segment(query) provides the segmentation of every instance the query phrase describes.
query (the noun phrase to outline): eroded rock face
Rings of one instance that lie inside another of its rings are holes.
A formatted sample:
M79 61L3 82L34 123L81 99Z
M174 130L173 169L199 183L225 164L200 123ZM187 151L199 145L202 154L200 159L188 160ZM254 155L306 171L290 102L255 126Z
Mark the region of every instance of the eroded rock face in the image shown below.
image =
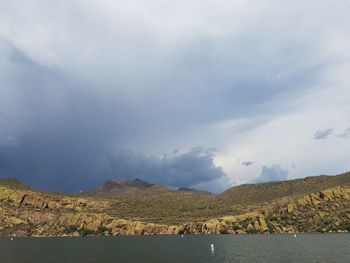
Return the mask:
M107 200L50 194L28 190L15 190L0 186L0 231L1 235L34 236L69 236L92 235L142 235L165 234L237 234L260 233L285 233L308 232L329 232L350 231L350 188L342 188L338 187L329 189L297 198L286 198L273 203L262 205L258 210L238 215L230 215L223 217L210 219L204 222L190 222L185 224L175 225L157 224L135 220L126 220L107 213L110 204Z
M0 210L0 232L7 235L28 236L57 236L98 235L136 235L159 234L178 234L184 232L185 226L168 225L164 225L128 220L120 219L102 212L108 205L108 201L97 201L81 198L63 197L61 196L55 197L32 191L11 190L6 188L0 187L0 199L1 203Z
M344 188L336 187L302 197L293 199L286 199L272 204L268 204L258 211L235 216L228 216L217 219L213 219L203 223L202 234L221 234L225 233L234 234L259 233L287 233L310 232L329 232L350 231L350 188Z

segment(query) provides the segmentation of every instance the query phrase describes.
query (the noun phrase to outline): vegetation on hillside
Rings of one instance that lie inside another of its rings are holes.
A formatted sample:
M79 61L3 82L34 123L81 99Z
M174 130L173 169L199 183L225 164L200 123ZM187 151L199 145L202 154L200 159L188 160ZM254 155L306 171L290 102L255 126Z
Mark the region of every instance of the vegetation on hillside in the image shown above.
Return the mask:
M108 191L101 187L99 191L90 191L77 195L69 195L39 191L31 189L16 180L0 180L0 234L5 235L34 236L65 236L147 234L212 233L227 234L270 233L320 232L332 232L349 231L350 225L350 172L337 176L323 176L279 182L250 185L243 185L232 188L217 196L205 192L188 189L175 190L159 185L145 183L141 181L133 182L124 181L115 190L113 184L108 184Z

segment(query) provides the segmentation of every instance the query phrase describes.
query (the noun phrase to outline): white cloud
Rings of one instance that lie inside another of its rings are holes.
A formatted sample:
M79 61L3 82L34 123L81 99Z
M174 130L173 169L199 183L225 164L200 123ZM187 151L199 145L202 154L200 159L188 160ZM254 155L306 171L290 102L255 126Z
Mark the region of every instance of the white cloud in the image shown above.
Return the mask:
M288 175L288 171L283 169L281 166L275 164L270 167L264 166L263 165L262 170L260 176L253 182L260 183L275 181L281 181L286 180Z
M262 165L270 166L277 163L285 167L296 168L290 170L288 177L293 178L324 174L336 174L349 170L348 157L348 150L350 146L350 142L340 140L334 136L322 141L315 141L311 135L320 127L333 127L337 130L344 130L350 121L350 106L348 102L350 91L348 85L350 78L344 78L343 73L346 69L350 70L350 64L332 68L321 82L320 86L316 87L302 97L295 101L289 102L289 111L281 113L262 124L234 135L226 141L227 145L218 157L216 163L224 168L225 172L231 175L233 179L240 183L251 180L258 176ZM256 165L247 170L232 163L237 158L255 159L261 165ZM237 125L233 125L226 128L234 131ZM245 121L254 123L257 119L253 118Z
M345 129L343 133L339 134L338 137L345 139L349 137L350 135L350 128L346 128L348 129Z
M315 140L328 139L329 136L333 133L333 129L326 129L324 130L317 130L314 134L314 138Z

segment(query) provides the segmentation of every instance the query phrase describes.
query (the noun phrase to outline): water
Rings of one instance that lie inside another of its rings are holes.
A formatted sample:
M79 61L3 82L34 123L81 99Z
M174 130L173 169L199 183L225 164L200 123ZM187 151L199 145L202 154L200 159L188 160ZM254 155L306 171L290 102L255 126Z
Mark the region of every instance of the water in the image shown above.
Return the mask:
M175 262L186 263L217 262L224 263L229 262L246 263L253 262L266 263L283 262L288 263L299 262L315 263L350 262L350 234L312 234L308 235L298 235L295 239L294 235L273 235L221 236L217 235L209 236L145 236L101 238L97 237L73 238L14 238L12 242L9 238L0 238L0 263L56 263L60 262L69 263L92 263L96 262L107 263L139 263L171 263ZM214 244L215 252L211 252L211 244Z

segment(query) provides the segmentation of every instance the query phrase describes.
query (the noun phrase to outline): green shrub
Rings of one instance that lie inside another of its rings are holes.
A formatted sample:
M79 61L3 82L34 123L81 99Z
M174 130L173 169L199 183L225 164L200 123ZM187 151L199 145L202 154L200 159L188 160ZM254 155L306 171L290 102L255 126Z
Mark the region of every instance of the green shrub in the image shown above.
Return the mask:
M289 215L285 214L284 214L282 216L281 214L281 219L284 220L289 220Z
M96 232L90 229L86 229L84 228L80 231L80 235L82 236L95 235L96 233Z
M219 231L220 234L228 234L228 230L226 226L222 226L220 230Z
M97 230L97 234L100 235L104 235L105 233L106 232L111 233L111 229L104 226L99 226Z
M350 222L343 222L338 229L341 230L345 231L344 230L350 231Z
M350 232L350 223L348 223L345 225L345 229Z
M350 213L350 211L349 210L346 210L338 212L338 216L341 217L347 217L347 214Z
M269 222L267 222L267 225L269 233L274 233L275 232L273 224L272 224Z
M233 223L232 225L232 229L235 230L241 229L241 226L237 223Z
M65 227L65 232L68 234L75 232L79 229L78 228L76 225L70 225Z
M248 229L247 232L249 234L255 234L259 233L259 231L255 229Z

